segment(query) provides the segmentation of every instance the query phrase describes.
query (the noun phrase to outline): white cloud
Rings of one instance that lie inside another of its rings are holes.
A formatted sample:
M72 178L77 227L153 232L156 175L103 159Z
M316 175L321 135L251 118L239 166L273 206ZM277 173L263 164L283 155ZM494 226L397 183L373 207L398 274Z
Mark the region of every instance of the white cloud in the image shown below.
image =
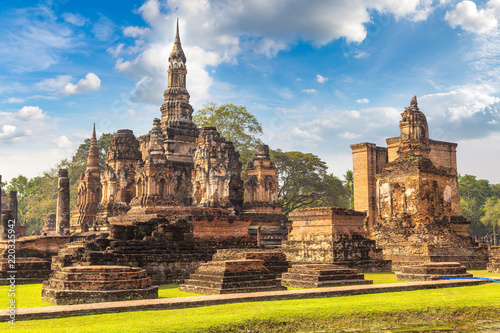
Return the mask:
M52 142L54 142L58 148L66 149L67 148L72 148L75 144L69 140L67 136L66 135L62 135L52 140Z
M46 79L39 82L35 84L35 87L40 90L47 91L58 91L62 89L64 87L72 80L72 76L70 75L59 75L54 78Z
M68 13L63 13L62 16L63 19L67 22L76 26L80 27L86 24L87 23L87 19L81 15L77 13L78 14Z
M399 19L406 18L417 20L424 16L422 12L429 13L433 8L428 0L411 0L402 2L394 0L360 0L351 2L341 1L315 0L314 5L302 0L293 0L266 2L259 0L237 1L228 6L215 1L205 0L177 0L160 2L156 0L148 0L137 10L147 25L143 27L131 26L123 29L123 34L137 40L133 46L112 46L107 51L118 58L115 65L116 69L138 79L133 94L132 101L157 104L162 102L161 94L166 87L166 76L167 62L175 32L175 18L183 18L179 21L181 38L188 61L187 65L189 73L187 87L193 99L193 105L198 101L204 102L210 98L209 91L213 81L209 73L221 63L237 63L239 55L244 51L250 51L257 55L272 57L300 40L311 42L316 45L324 45L338 38L345 38L348 43L364 41L367 33L364 25L372 21L370 12L375 10L385 14L392 15Z
M110 19L106 17L101 15L98 21L93 25L92 32L96 38L100 41L109 41L114 39L115 32L116 28L116 26Z
M7 103L22 103L26 100L25 99L13 97L11 97L7 99Z
M114 58L118 57L122 51L125 45L126 44L120 43L115 47L111 47L107 49L107 52L111 54Z
M150 32L150 29L146 27L147 28L142 28L135 26L128 26L123 29L123 34L126 36L134 38L142 36L145 34Z
M0 118L5 125L1 125L0 138L0 142L7 144L12 144L25 142L27 138L33 139L32 142L38 142L38 135L46 129L47 127L46 119L50 118L37 106L25 106L16 112L0 112Z
M496 104L500 102L500 98L493 95L498 91L493 86L487 84L469 85L457 87L450 91L442 93L430 94L423 96L418 101L422 104L424 108L428 108L431 116L445 119L451 122L457 122L472 117L478 113L484 113Z
M354 58L359 59L361 59L369 57L370 54L368 52L364 51L358 51L360 50L356 51L355 50L354 57Z
M361 135L359 134L357 134L349 132L346 132L339 134L339 136L345 139L353 139L361 137Z
M127 111L128 115L130 116L134 116L136 115L136 111L133 109L129 108Z
M328 78L326 77L324 77L319 74L316 75L316 80L317 82L322 84L328 81Z
M10 125L3 125L2 127L2 131L0 134L0 140L4 140L9 139L15 136L16 132L16 126Z
M98 76L93 73L88 73L85 78L79 80L77 84L75 85L71 83L67 83L60 92L61 95L68 96L68 95L84 93L90 91L99 89L101 82Z
M300 128L296 127L292 130L291 134L295 136L306 140L319 142L324 141L324 139L308 130L301 130Z
M314 89L303 89L302 92L308 94L315 94L317 91Z
M471 1L462 1L456 5L455 9L446 13L445 18L453 29L460 25L464 30L480 34L487 33L496 30L498 22L496 17L494 8L477 9L476 4ZM489 2L493 4L493 1Z
M62 55L67 52L71 52L79 47L83 46L83 36L74 31L73 27L64 22L60 22L50 7L39 5L40 6L15 9L10 9L9 15L5 15L2 19L4 24L0 25L0 34L5 37L0 39L0 63L13 72L27 72L44 70L53 65L58 63Z
M37 106L24 106L24 107L20 109L17 113L17 114L21 119L26 120L39 120L43 119L47 117L48 116L42 112L44 111Z
M368 104L370 102L369 99L365 98L361 98L363 99L358 99L357 98L356 103L363 104Z

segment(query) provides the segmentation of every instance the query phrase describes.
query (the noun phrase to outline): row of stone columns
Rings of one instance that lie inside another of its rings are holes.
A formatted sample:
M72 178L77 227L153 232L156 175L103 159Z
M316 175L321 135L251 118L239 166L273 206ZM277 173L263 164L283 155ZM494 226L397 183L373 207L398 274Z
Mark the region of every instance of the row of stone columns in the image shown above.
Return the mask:
M57 209L56 220L56 229L57 235L62 236L69 233L70 221L70 194L68 173L68 169L60 169L58 174L59 178L58 183ZM0 240L4 240L8 239L9 220L15 221L15 226L18 222L18 208L17 191L10 191L9 196L9 209L2 211L2 206L0 202ZM0 185L0 196L2 191L1 186ZM0 174L0 184L2 179Z

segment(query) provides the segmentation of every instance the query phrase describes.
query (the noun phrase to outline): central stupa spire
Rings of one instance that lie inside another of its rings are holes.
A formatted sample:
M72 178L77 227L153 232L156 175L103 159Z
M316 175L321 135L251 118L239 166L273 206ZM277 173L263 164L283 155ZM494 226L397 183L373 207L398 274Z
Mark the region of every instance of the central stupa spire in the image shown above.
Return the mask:
M193 108L189 103L190 96L186 88L186 77L187 73L186 64L186 57L183 51L179 34L179 22L177 21L175 41L169 57L168 78L168 87L164 94L165 101L161 107L161 122L162 128L173 127L195 128L196 127L192 121Z

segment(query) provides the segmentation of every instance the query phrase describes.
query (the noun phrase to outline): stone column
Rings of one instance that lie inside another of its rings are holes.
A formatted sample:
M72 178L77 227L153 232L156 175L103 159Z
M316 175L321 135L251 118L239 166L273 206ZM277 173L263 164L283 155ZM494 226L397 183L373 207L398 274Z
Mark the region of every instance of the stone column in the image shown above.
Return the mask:
M64 235L66 230L69 230L70 222L70 211L69 207L70 199L68 171L67 169L60 169L58 174L59 178L58 183L57 211L56 222L56 233L60 236Z
M9 209L10 209L12 213L12 217L15 221L16 225L18 224L18 208L17 191L10 191L9 196Z
M10 210L4 210L0 220L0 240L7 240L8 238L9 220L12 220L12 214Z

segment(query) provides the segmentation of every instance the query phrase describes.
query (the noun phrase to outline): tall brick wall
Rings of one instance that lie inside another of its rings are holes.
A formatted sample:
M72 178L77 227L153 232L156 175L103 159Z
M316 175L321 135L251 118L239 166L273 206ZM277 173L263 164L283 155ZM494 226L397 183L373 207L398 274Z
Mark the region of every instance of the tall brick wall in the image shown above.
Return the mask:
M365 234L364 223L365 213L357 211L340 208L330 207L321 207L319 208L309 208L296 210L290 214L290 217L293 221L293 228L290 237L306 235L330 234L349 234L354 233L361 234Z
M429 140L429 144L431 149L430 154L430 158L433 163L439 168L440 167L449 168L453 169L455 174L457 173L456 151L457 145L456 143L445 142L432 140Z
M397 152L399 148L400 141L400 137L393 137L395 138L390 138L386 139L386 141L388 152L388 162L391 162L395 160L398 156Z
M359 143L361 144L351 145L353 156L354 200L354 209L357 211L368 212L368 228L370 229L373 224L373 219L376 214L376 174L384 168L388 160L388 152L387 148L379 147L372 143Z

